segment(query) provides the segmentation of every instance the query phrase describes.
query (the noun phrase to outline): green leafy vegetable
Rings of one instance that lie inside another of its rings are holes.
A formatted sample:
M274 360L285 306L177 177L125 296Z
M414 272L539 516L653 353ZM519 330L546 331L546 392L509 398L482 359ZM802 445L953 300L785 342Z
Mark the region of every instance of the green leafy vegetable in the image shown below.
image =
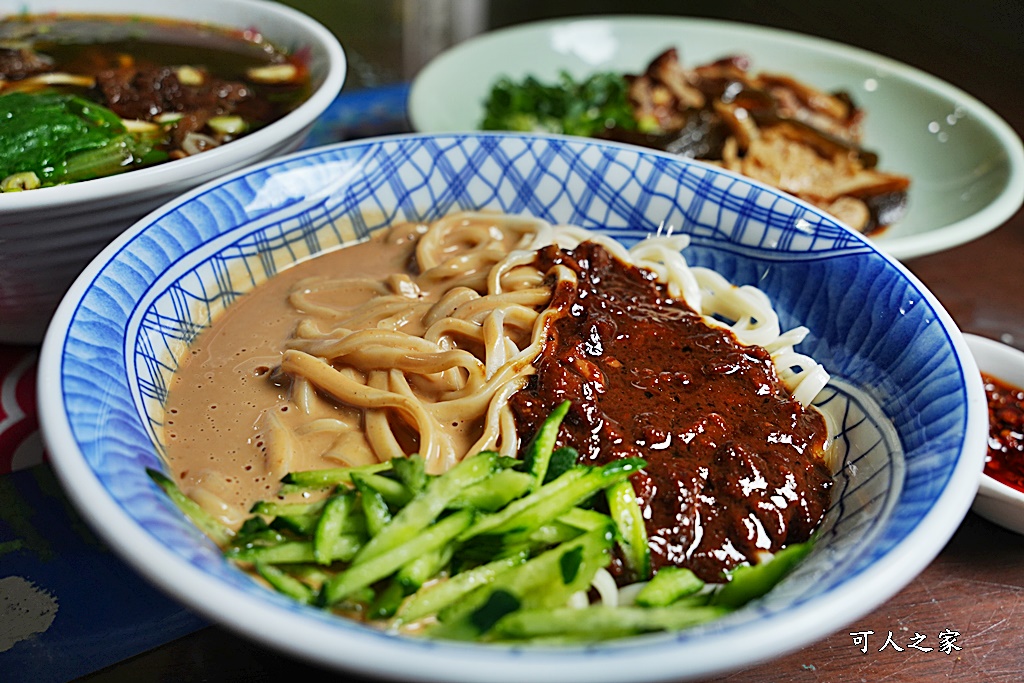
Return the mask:
M597 73L578 81L567 72L561 71L556 83L546 84L529 75L519 82L508 78L499 79L493 86L484 104L484 116L480 127L485 130L538 131L592 137L612 127L635 131L637 127L627 95L628 86L624 76L614 73Z
M111 111L79 96L49 92L33 93L14 92L0 96L0 119L3 123L3 133L0 137L0 179L33 172L43 186L89 179L117 173L150 161L155 141L151 136L129 134L119 117Z

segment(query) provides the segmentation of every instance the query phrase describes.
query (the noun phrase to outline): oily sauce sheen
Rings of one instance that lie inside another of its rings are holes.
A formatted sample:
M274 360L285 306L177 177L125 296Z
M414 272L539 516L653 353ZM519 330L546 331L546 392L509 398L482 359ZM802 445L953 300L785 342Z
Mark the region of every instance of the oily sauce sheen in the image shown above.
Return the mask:
M588 242L568 252L550 246L539 253L543 272L560 263L577 273L579 284L557 287L552 304L562 313L550 324L547 342L529 386L511 398L521 435L533 433L552 406L569 399L573 404L560 429L559 444L577 448L582 463L599 464L630 456L643 457L649 465L632 479L645 517L654 569L669 565L688 567L705 581L722 581L724 571L809 537L829 506L832 476L822 456L828 430L819 412L803 408L783 387L766 350L739 344L731 332L710 326L684 303L669 299L652 274L616 260L604 247Z
M1013 387L990 375L982 373L988 404L990 429L987 458L984 469L986 474L1020 491L1024 491L1024 390Z

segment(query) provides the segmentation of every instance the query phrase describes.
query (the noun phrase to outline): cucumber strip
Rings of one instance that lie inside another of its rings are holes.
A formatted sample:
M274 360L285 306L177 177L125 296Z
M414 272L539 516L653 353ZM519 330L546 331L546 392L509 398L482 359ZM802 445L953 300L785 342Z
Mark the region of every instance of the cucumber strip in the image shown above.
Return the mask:
M322 513L316 526L313 536L314 559L321 565L329 565L336 559L333 554L334 548L334 539L343 534L346 523L356 505L355 493L348 491L331 496L323 507Z
M282 564L315 562L314 545L312 541L296 540L269 546L252 546L232 548L225 552L225 556L229 559L241 562L263 562L269 564ZM335 537L330 553L336 560L347 561L354 557L365 541L364 537L350 534Z
M620 637L624 635L657 631L675 631L691 627L720 617L729 612L729 608L721 607L652 608L624 607L611 608L604 606L597 605L581 609L567 608L520 610L504 617L495 624L492 633L495 639L518 639L554 636L572 636L594 641Z
M431 478L425 489L400 510L389 523L377 531L353 561L355 566L389 551L409 540L433 522L455 497L467 487L477 483L489 476L495 471L498 456L496 452L485 451L464 459L457 465L442 475Z
M624 559L635 580L643 581L650 577L651 567L649 544L644 517L631 482L624 480L609 487L606 491L606 496L610 513L618 528L620 545Z
M279 530L266 524L262 518L255 517L245 521L233 537L228 547L223 548L226 550L230 547L262 546L275 545L292 538Z
M552 482L541 487L533 493L510 504L500 512L479 522L465 534L462 540L482 533L507 535L506 544L525 541L533 531L583 502L599 491L616 482L625 479L645 464L643 460L635 458L626 458L598 467L582 466L567 472Z
M312 588L316 592L333 574L314 564L294 564L288 566L287 573L293 576Z
M592 510L574 507L559 516L557 521L563 524L571 526L584 531L592 531L596 529L603 528L613 521L608 515Z
M495 613L499 607L509 609L563 606L572 593L589 586L598 567L606 565L610 559L610 551L614 538L614 528L610 524L607 528L590 532L547 551L503 573L488 584L477 589L460 601L441 611L438 615L439 623L428 629L428 635L459 640L473 640L486 633L485 625L495 623ZM498 592L511 596L516 601L503 600L497 605L490 597Z
M558 520L556 520L550 523L542 525L535 530L530 534L528 539L529 545L536 547L546 547L556 545L575 538L582 534L583 530L576 526L566 524Z
M298 516L317 515L322 511L326 503L326 499L317 501L304 503L285 503L273 501L260 501L254 504L250 509L251 514L271 517L286 516Z
M178 508L204 533L215 543L222 548L228 545L235 536L235 532L220 522L197 503L182 492L175 482L158 470L147 468L146 471L152 481L158 485Z
M572 594L589 589L598 570L609 565L611 558L611 550L614 540L614 528L610 523L607 527L590 532L579 537L580 545L574 547L567 543L562 545L569 549L562 553L558 560L558 571L560 580L548 581L538 585L523 596L524 607L533 608L541 607L548 608L565 606Z
M636 604L643 607L665 607L684 597L695 594L704 587L705 583L689 569L672 566L665 566L640 590L635 599Z
M575 538L585 532L603 528L612 523L611 519L608 515L592 510L577 507L573 507L551 522L540 526L529 535L528 540L531 545L551 546ZM513 542L517 539L518 534L507 540Z
M352 477L356 476L361 478L380 493L389 506L400 507L408 503L414 494L401 482L373 472L372 468L381 468L383 463L361 468L343 469L347 473L346 480L335 485L330 482L305 484L283 483L279 488L277 494L282 497L334 488L338 485L352 485ZM392 466L387 462L387 469ZM330 472L339 470L324 470Z
M530 490L535 490L543 485L557 438L560 426L570 407L570 401L563 401L544 420L533 437L524 450L522 457L527 471L534 478Z
M757 565L736 567L730 574L730 581L722 586L712 597L710 604L736 608L764 595L782 580L813 548L813 539L806 542L790 545L779 551L770 559Z
M451 560L454 551L454 547L450 544L431 552L426 553L406 564L397 572L395 580L402 588L403 596L413 594L425 583L439 574L442 570Z
M506 526L508 521L515 518L528 509L552 497L561 496L570 485L583 478L588 474L589 468L580 467L569 471L551 483L543 486L534 492L524 497L514 501L496 513L484 517L466 531L461 540L466 540L478 535L501 533L501 529Z
M424 460L418 455L414 454L404 458L396 458L391 461L392 468L404 486L412 493L416 494L423 490L427 484L428 476L426 473Z
M391 512L381 492L366 482L363 475L354 475L352 480L360 495L361 504L366 522L367 533L371 538L382 530L392 519Z
M507 571L522 564L527 560L528 554L524 551L459 573L447 579L439 581L421 589L412 595L400 608L397 615L400 622L411 622L435 614L448 607L475 589L490 583Z
M271 523L272 528L282 528L290 530L302 535L313 535L321 515L316 515L297 515L293 516L283 515L275 517ZM366 520L360 506L352 510L345 518L339 533L366 534Z
M514 500L524 495L530 488L534 478L528 473L510 469L502 469L480 482L468 487L452 500L449 507L456 508L471 507L479 511L493 512L502 508Z
M455 513L428 527L408 541L382 554L350 567L329 580L324 586L319 597L323 605L331 606L353 593L393 574L401 567L419 556L437 549L452 541L473 522L474 512L467 509Z
M564 446L557 449L552 453L549 465L543 483L547 483L556 478L568 470L578 465L579 454L577 450L570 446Z
M277 532L276 530L268 530L270 531L258 534L251 534L243 538L236 538L227 546L223 550L226 555L256 548L264 548L277 546L286 543L293 542L298 539Z
M368 609L367 618L374 620L378 620L391 618L397 611L405 596L405 592L400 583L396 581L392 581L379 592L374 597Z
M374 473L356 473L353 480L357 478L380 494L389 507L399 508L407 504L413 497L412 493L402 482Z
M273 518L270 524L271 528L291 531L305 536L313 533L320 518L319 514L311 515L280 515Z
M299 579L276 567L258 560L254 565L256 572L270 584L277 591L303 604L311 604L315 594L312 588Z
M291 472L282 478L282 483L307 488L322 488L334 486L341 484L351 484L351 474L366 474L382 472L392 469L390 461L355 467L343 467Z
M305 495L311 493L325 492L328 493L333 489L337 487L328 483L320 486L304 485L285 483L279 485L276 495L280 497L285 498L295 495Z

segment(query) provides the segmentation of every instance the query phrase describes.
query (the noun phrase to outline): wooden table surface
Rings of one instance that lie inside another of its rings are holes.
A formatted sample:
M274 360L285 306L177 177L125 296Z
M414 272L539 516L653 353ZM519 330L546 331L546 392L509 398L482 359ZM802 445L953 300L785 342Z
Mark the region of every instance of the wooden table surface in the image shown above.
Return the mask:
M940 555L905 588L876 610L834 633L821 633L818 642L782 658L714 679L739 683L824 681L842 683L897 681L1018 682L1024 677L1024 539L970 513ZM826 2L721 0L713 9L701 8L712 3L620 2L601 1L552 3L523 0L491 6L494 26L565 14L622 12L667 13L724 18L787 28L866 48L921 68L973 94L1001 115L1019 134L1024 133L1024 103L1021 99L1024 68L1024 10L1019 0L981 0L969 4L947 0L914 0L900 3L852 0L843 4ZM1024 213L1020 213L993 232L960 247L905 263L935 294L962 329L1024 347ZM357 677L329 673L262 648L215 626L209 628L86 678L95 683L115 681L255 681L288 679L357 681ZM323 3L324 19L345 44L348 26L326 13L335 11ZM940 649L941 632L958 632L953 648ZM866 643L850 634L870 631ZM372 64L373 53L358 55L359 59ZM305 2L307 10L315 14L317 3Z

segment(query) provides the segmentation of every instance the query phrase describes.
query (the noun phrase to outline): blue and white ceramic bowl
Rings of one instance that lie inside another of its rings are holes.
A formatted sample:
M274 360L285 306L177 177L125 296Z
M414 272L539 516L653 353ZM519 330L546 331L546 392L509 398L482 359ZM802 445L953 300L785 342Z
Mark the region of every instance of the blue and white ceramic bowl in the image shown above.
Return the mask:
M272 646L328 666L408 680L453 681L489 680L646 681L704 676L759 661L808 644L858 619L902 588L935 557L961 521L975 495L983 463L987 415L980 375L960 333L934 297L896 262L821 212L749 180L697 163L625 146L558 137L470 134L395 137L324 147L268 162L205 185L144 218L103 251L72 286L47 334L40 361L40 415L52 461L72 500L107 542L150 580L200 613ZM191 526L146 476L145 467L161 467L162 404L171 374L188 342L224 305L290 264L399 220L429 220L464 209L488 209L583 225L631 242L663 226L692 234L688 262L717 269L736 284L755 284L769 294L785 326L806 325L812 332L799 349L822 361L834 379L818 400L835 424L841 461L836 472L835 498L812 556L767 598L705 628L584 648L530 649L432 642L389 635L286 601L222 560L216 547Z

